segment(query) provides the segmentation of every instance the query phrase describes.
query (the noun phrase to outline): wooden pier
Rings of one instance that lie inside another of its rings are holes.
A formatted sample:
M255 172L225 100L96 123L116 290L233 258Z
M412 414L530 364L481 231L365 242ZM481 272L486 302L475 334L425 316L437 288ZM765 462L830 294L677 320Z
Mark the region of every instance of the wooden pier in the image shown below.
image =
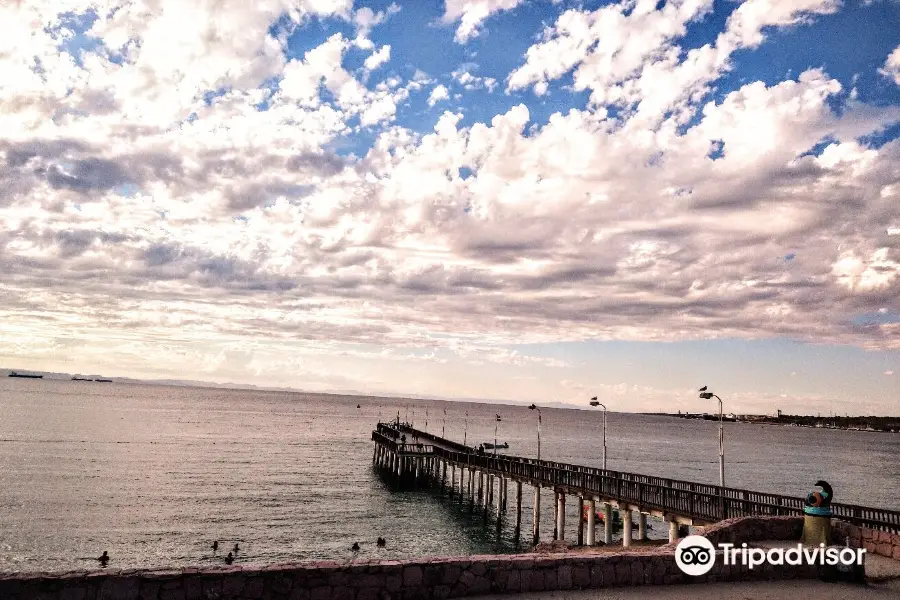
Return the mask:
M449 488L451 495L483 508L486 517L489 507L496 507L498 531L507 510L509 483L515 486L515 536L521 535L523 486L533 487L532 543L540 542L541 488L552 488L555 494L553 539L565 539L566 497L574 497L578 507L578 544L594 545L596 508L599 503L603 508L603 543L610 544L612 540L612 507L622 514L623 546L631 546L633 514L638 516L638 539L646 538L646 516L651 515L669 523L669 542L678 539L678 525L707 525L732 517L801 515L805 499L677 480L515 456L478 453L475 449L399 423L379 423L371 435L375 445L373 457L374 464L400 480ZM900 512L845 504L831 504L834 518L873 529L900 534ZM587 503L587 524L581 517Z

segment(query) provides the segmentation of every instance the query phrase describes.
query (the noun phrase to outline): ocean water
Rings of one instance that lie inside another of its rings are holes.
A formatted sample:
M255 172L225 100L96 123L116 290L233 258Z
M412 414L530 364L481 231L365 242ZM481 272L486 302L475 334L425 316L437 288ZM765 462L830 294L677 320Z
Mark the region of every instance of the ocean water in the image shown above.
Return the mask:
M428 490L397 490L372 468L371 432L378 418L407 417L423 428L428 410L428 430L462 442L494 441L494 415L500 412L499 439L510 443L510 453L532 456L536 454L536 413L517 406L306 394L4 378L0 383L0 571L60 571L98 567L91 558L109 550L112 568L139 568L214 564L237 541L239 563L265 563L310 559L391 558L517 551L510 522L499 533L477 513ZM836 501L900 510L900 435L727 423L726 428L726 485L803 496L817 479L825 478L835 487ZM718 482L717 423L610 412L608 416L608 462L611 469L712 483ZM602 466L601 412L545 408L543 412L542 458ZM542 496L543 538L552 535L552 491ZM531 491L524 497L523 531L531 532ZM651 520L651 537L665 536L663 524ZM573 510L568 520L570 540L576 527ZM375 547L378 535L387 538L387 548ZM211 541L220 540L220 552L213 556ZM355 540L362 545L358 554L349 549Z

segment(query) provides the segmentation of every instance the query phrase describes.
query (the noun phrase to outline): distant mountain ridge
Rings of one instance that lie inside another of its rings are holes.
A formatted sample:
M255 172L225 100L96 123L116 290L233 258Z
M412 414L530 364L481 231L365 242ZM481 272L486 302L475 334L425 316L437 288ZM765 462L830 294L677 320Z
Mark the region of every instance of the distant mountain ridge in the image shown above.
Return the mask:
M515 405L530 404L530 402L502 399L425 395L411 396L407 393L366 392L354 389L306 390L288 387L262 386L228 382L220 383L197 380L171 379L146 379L79 373L80 377L113 379L114 383L125 384L170 386L221 389L248 390L308 394L340 395L401 400L425 400L471 402L504 405ZM0 376L7 377L10 372L17 371L44 375L44 380L57 381L70 381L74 374L70 373L51 372L21 369L0 369ZM541 407L572 409L581 407L560 402L541 403Z

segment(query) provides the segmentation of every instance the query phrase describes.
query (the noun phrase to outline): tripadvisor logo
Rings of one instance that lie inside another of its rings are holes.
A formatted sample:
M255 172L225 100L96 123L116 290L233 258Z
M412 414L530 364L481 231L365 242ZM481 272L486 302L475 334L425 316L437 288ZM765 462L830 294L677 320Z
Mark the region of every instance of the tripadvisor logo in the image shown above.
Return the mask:
M745 542L739 548L732 543L720 543L719 547L724 565L745 565L751 570L763 564L780 565L823 565L843 567L860 566L864 564L865 549L833 547L827 547L823 544L810 548L797 543L796 547L763 549L759 548L749 548ZM691 535L681 540L676 547L675 555L676 563L683 573L693 576L700 576L709 572L716 562L716 549L706 537Z
M688 575L695 576L703 575L711 570L715 562L715 547L706 537L691 535L684 538L678 543L675 553L676 563L682 572Z

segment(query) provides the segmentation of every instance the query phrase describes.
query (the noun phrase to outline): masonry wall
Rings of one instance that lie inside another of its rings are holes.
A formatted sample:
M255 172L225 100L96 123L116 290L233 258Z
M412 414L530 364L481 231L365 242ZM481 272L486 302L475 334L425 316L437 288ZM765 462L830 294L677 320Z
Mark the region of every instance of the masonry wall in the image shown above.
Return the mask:
M850 546L856 548L864 548L867 553L875 554L900 560L900 534L881 531L854 525L841 521L834 521L832 527L835 540L842 544L848 541Z
M706 528L701 535L707 538L715 545L722 543L737 543L767 540L800 540L802 535L803 521L803 516L785 516L781 517L743 517L724 520Z
M398 561L356 561L349 563L325 562L278 564L260 568L233 566L171 570L135 571L104 570L58 574L0 574L0 600L439 600L491 593L506 593L721 581L774 580L820 577L824 574L819 566L764 565L751 571L745 566L716 564L707 576L692 577L682 574L675 563L673 545L656 551L608 554L497 555ZM799 539L802 517L749 518L726 520L706 530L712 542L757 539Z
M678 571L673 552L656 553L611 554L596 556L539 556L531 555L440 558L418 561L355 562L351 564L320 563L275 565L257 569L237 567L134 572L118 571L55 575L41 574L0 578L0 598L7 600L330 600L436 600L492 593L600 588L604 587L741 580L814 578L821 574L814 567L766 566L749 571L746 567L717 565L704 577L689 577Z

